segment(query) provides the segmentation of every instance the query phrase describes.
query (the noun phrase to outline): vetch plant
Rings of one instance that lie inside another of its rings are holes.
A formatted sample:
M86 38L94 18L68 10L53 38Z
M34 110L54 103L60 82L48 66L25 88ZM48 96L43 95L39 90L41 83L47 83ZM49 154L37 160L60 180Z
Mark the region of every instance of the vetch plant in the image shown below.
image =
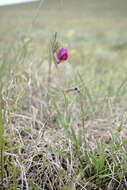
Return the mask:
M60 42L59 42L57 38L57 34L55 31L55 34L53 36L51 41L50 42L50 53L51 57L50 55L50 60L54 62L54 63L57 68L57 65L63 61L66 61L67 60L69 56L68 53L68 49L63 47L62 46Z
M67 48L63 48L63 47L61 48L62 45L61 44L58 40L57 33L56 31L55 33L50 41L49 50L49 59L48 74L48 80L47 78L48 85L48 89L50 89L50 87L52 76L51 78L52 72L52 64L54 64L56 68L58 68L58 64L62 62L62 61L66 61L68 58L68 52ZM49 100L49 96L47 94L47 101Z

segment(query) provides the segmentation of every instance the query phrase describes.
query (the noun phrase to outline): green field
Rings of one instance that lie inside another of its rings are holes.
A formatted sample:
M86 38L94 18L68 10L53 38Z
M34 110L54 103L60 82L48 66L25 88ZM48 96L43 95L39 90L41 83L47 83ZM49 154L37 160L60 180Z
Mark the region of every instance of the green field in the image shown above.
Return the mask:
M127 91L127 24L126 20L127 16L127 0L67 0L46 0L37 3L33 3L3 7L0 7L0 106L0 146L1 150L0 157L0 190L104 190L127 190L127 184ZM61 46L67 48L69 52L69 59L55 67L51 45L56 31L57 33L57 40ZM80 93L74 92L65 93L65 89L75 87L80 88Z

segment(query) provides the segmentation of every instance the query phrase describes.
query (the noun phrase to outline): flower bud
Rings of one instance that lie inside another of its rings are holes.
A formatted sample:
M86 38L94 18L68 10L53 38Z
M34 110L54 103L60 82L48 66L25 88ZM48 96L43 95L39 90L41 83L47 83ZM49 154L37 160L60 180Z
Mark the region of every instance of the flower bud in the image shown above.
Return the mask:
M56 54L56 56L59 62L64 61L68 59L68 50L65 48L61 48L61 50L60 48Z

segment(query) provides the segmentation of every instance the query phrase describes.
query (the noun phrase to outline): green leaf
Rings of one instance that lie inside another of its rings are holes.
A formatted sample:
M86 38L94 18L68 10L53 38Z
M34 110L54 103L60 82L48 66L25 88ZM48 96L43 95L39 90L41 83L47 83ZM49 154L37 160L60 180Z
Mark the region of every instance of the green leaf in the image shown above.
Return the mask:
M32 189L33 190L39 190L38 184L37 186L34 182L33 184L33 182L30 178L28 181L28 182Z

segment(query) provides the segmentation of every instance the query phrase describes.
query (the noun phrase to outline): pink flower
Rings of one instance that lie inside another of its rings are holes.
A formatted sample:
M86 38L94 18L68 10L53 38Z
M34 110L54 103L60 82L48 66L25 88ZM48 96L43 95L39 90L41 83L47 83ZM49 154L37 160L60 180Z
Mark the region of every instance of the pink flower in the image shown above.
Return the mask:
M56 54L57 58L59 61L63 61L67 60L68 56L68 50L65 48L61 48L61 50L60 48Z

